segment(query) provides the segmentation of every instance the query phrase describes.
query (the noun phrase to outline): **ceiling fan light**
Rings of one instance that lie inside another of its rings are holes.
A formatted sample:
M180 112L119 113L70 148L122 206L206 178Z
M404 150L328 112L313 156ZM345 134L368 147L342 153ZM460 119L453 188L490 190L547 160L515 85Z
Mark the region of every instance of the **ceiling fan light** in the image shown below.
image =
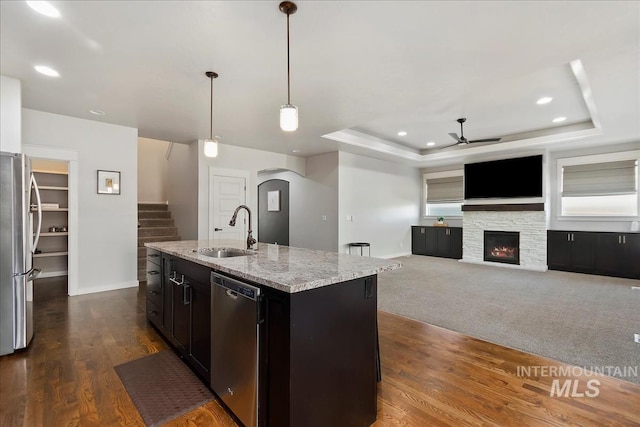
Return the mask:
M283 131L294 131L298 129L298 110L296 106L292 104L286 104L281 106L280 111L280 126Z
M206 157L217 157L218 153L218 144L217 140L213 139L206 139L204 142L204 153Z

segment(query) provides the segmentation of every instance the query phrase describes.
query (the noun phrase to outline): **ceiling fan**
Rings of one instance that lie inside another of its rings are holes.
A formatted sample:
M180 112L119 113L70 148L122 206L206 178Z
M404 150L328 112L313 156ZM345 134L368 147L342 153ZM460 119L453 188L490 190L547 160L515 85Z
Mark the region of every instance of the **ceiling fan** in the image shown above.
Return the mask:
M461 130L461 136L459 136L455 133L450 133L448 134L456 140L458 145L464 145L472 143L487 142L497 142L501 140L501 138L494 138L475 140L468 140L464 137L463 130L463 124L466 120L466 118L460 118L456 120L460 124Z

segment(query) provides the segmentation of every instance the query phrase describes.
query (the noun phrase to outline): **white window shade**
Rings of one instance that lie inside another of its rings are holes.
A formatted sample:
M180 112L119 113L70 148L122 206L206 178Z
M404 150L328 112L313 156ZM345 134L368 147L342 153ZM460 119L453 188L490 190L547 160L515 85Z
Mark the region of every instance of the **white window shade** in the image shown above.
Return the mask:
M427 179L426 183L427 185L427 203L436 203L460 201L463 200L463 176L455 176L451 177Z
M601 196L614 195L635 194L637 190L636 168L637 160L626 160L620 161L563 166L562 197Z

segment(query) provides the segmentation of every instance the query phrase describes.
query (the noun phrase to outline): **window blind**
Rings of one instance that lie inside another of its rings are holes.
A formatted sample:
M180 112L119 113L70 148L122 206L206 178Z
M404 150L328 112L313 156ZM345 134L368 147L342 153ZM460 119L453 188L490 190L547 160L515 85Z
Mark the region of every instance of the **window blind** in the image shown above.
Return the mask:
M427 179L426 183L427 185L427 203L437 203L444 202L463 201L463 176L456 176L454 177L439 178L431 179Z
M563 168L563 182L562 197L593 196L631 194L636 193L636 166L637 160L626 160L621 161L565 166Z

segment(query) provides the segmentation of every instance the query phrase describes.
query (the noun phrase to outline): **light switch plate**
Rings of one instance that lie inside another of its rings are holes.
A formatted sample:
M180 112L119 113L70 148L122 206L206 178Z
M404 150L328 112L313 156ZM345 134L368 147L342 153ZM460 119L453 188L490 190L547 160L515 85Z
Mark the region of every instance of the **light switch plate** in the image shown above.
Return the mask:
M325 221L327 220L327 216L326 215L322 215L322 220Z
M636 343L640 343L640 334L636 334L638 333L634 334L634 340Z
M346 216L346 221L353 221L353 217L351 215L347 215L349 216Z

